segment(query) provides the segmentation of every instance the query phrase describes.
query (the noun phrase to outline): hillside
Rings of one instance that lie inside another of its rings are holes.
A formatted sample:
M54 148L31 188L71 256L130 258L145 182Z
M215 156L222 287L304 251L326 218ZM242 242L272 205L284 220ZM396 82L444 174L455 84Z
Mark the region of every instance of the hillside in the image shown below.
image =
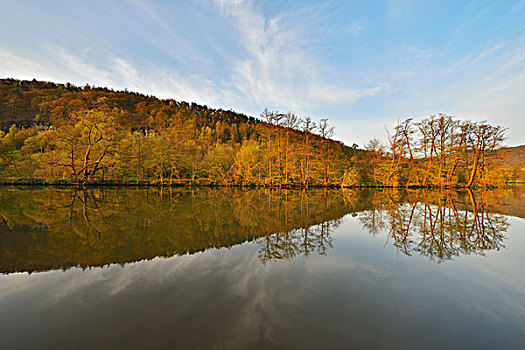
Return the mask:
M63 117L81 110L97 109L102 107L112 109L118 108L124 115L122 120L134 128L155 127L180 110L189 110L202 117L202 122L211 123L220 120L230 124L244 122L252 124L257 122L257 119L237 112L211 109L194 103L180 102L173 100L161 100L155 97L127 91L115 91L111 89L90 86L78 87L71 84L60 84L35 80L29 81L10 79L0 79L0 129L6 132L14 123L19 127L26 128L38 124L47 124L51 122L52 118ZM153 117L150 121L147 117Z
M292 112L283 113L266 109L256 118L229 110L216 109L201 105L129 92L89 86L79 87L70 84L2 79L0 85L0 181L4 183L23 182L91 184L226 185L285 187L331 186L416 187L488 187L505 185L525 179L525 147L502 148L505 128L484 123L458 120L440 113L417 121L411 118L399 123L387 136L387 146L373 139L362 151L333 140L334 129L325 118L317 121L299 116Z
M521 181L525 180L525 144L520 146L512 147L505 147L500 150L501 156L506 167L509 167L514 174L513 176L517 179L520 179Z
M82 87L47 82L4 79L0 81L0 128L5 136L0 151L1 159L0 166L1 176L5 178L39 178L46 182L123 183L148 183L165 184L188 183L253 184L269 186L329 185L341 182L347 168L351 167L359 151L330 139L333 129L326 119L316 123L308 118L303 119L292 113L281 113L265 110L262 115L263 120L229 110L215 109L193 103L161 99L136 93L88 86Z

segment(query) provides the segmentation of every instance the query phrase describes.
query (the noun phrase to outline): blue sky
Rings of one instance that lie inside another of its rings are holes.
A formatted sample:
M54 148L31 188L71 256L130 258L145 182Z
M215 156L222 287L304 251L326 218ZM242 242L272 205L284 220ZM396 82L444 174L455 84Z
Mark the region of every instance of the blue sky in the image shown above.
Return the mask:
M356 143L362 146L372 137L385 138L385 126L390 128L398 118L422 117L441 112L464 119L484 120L507 127L508 145L525 144L525 0L515 1L265 1L236 0L154 1L27 1L5 0L0 2L0 76L97 85L142 92L160 97L191 101L257 115L265 107L285 111L292 110L302 116L309 115L315 119L326 117L336 126L336 137L348 144Z

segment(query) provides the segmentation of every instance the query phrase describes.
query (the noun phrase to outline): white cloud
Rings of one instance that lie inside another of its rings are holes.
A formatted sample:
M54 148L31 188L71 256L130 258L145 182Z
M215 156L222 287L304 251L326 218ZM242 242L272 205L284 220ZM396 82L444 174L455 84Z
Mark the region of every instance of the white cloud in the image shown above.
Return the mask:
M88 81L96 85L107 86L111 84L110 77L111 73L106 70L98 68L94 65L87 62L79 56L74 55L65 49L60 47L54 47L50 49L56 52L57 58L62 65L72 71L73 75L78 78Z
M217 5L224 16L231 20L245 51L245 56L233 63L234 70L232 84L241 95L259 106L267 105L282 109L307 110L316 104L329 103L341 104L354 102L361 97L372 95L381 91L383 87L379 85L362 89L331 83L326 83L335 73L330 68L320 62L316 52L308 44L313 40L305 34L287 24L290 19L284 13L273 17L266 17L257 9L252 1L215 0Z
M107 44L95 33L70 33L86 40L61 41L59 46L42 47L50 41L35 41L33 45L10 46L0 49L0 76L6 77L47 80L83 85L87 83L189 101L256 114L264 107L295 111L300 114L329 117L346 143L361 143L374 136L384 136L384 122L411 116L417 117L439 112L455 114L460 118L485 119L509 127L509 144L524 143L520 132L523 128L525 58L523 37L499 37L485 44L475 52L467 47L459 51L452 44L481 19L485 10L474 4L469 9L472 23L463 22L441 47L430 42L407 41L391 43L375 47L377 40L359 47L357 40L348 40L350 35L359 36L367 28L375 29L375 19L349 16L334 21L333 6L319 9L313 5L262 5L252 0L215 0L211 3L204 0L174 5L161 5L152 1L134 0L135 6L124 8L118 16L111 5L105 10L115 16L113 30L108 32ZM386 15L397 24L417 10L419 5L411 0L391 0ZM127 42L128 36L133 36L133 43ZM341 45L357 45L345 49ZM461 51L463 58L456 58Z
M344 31L349 34L353 35L357 35L358 34L363 30L365 29L365 20L361 20L357 21L350 23L344 27Z
M309 90L308 97L318 101L334 104L347 103L352 103L361 98L374 95L388 88L388 84L381 84L376 86L376 87L359 90L324 84L326 85L312 85Z
M414 4L413 0L390 0L388 4L388 14L389 18L393 21L400 20L404 14L409 11Z
M5 51L0 51L0 76L5 77L11 77L21 79L31 79L35 78L60 82L70 82L81 86L87 83L98 86L122 89L126 88L131 91L154 95L160 98L173 98L180 100L205 104L215 104L220 103L224 104L224 100L232 101L231 92L216 87L213 81L193 75L184 76L172 70L159 68L152 65L145 64L139 69L131 62L121 57L115 56L108 57L102 62L94 63L85 56L86 52L75 54L62 47L55 46L47 50L51 59L40 63L28 58L22 58ZM56 63L50 65L50 61Z
M22 79L30 79L34 78L33 72L38 72L43 70L43 66L29 59L18 56L4 50L0 50L0 76L5 77L18 77Z
M455 64L440 69L436 68L430 69L425 78L416 77L406 83L413 83L412 88L408 90L407 94L392 104L394 110L406 112L418 116L422 114L442 112L453 114L462 119L485 120L508 128L508 143L514 145L523 144L525 140L522 134L523 128L523 112L525 108L525 54L519 47L512 49L502 50L506 46L500 43L482 51L477 54L473 54L458 60Z
M85 46L77 46L65 44L35 47L34 56L27 54L23 59L8 52L0 52L0 74L17 78L30 79L34 78L59 82L69 82L79 85L89 84L130 90L165 98L172 98L205 104L216 107L231 108L248 113L256 113L266 106L283 110L295 110L299 113L310 113L321 110L328 104L337 106L351 104L364 97L375 95L385 89L385 85L361 81L358 85L342 78L341 72L323 62L318 46L318 38L304 26L316 14L309 12L301 17L294 13L265 14L251 1L216 0L212 6L207 9L216 27L231 35L235 45L231 47L213 37L186 36L170 21L172 9L160 8L157 4L136 0L134 11L144 15L135 19L139 24L162 36L162 40L146 36L137 39L141 44L162 47L161 55L167 53L170 59L160 64L152 57L147 61L130 55L126 50L120 51L118 45L107 51L94 42L87 41ZM345 27L348 32L358 33L364 25L362 20ZM211 58L215 64L229 63L220 67L218 74L214 74L217 67L203 62ZM211 19L207 17L199 17L198 21ZM196 44L195 38L203 39Z
M130 84L129 89L133 90L137 86L138 82L138 74L136 70L131 63L119 57L113 57L113 63L116 70L124 79L126 83Z
M115 81L118 81L120 86L128 88L130 90L140 92L146 94L152 94L160 98L176 98L174 99L205 104L218 104L229 93L216 88L212 80L202 78L194 75L184 76L172 70L166 69L161 69L151 66L144 66L140 71L130 62L120 57L112 57L112 69Z

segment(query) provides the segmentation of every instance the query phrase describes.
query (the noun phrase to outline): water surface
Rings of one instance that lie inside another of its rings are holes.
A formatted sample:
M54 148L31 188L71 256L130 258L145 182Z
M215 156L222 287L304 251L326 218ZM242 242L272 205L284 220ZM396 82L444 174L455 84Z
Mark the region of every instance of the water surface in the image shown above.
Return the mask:
M313 190L309 192L225 189L98 189L80 190L49 188L31 189L8 187L0 189L0 340L3 348L143 348L164 347L187 348L350 348L520 348L525 342L525 234L525 194L520 190L474 192Z

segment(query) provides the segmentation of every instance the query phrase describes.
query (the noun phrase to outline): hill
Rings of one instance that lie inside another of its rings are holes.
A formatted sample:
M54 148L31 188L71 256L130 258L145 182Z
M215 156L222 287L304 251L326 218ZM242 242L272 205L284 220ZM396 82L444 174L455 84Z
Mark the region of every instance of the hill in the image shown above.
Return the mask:
M292 112L282 113L265 109L258 118L235 112L172 99L162 99L137 93L90 86L81 87L50 82L1 79L0 87L0 182L25 182L90 184L225 185L296 187L322 186L431 187L487 187L504 185L524 179L525 146L502 149L505 128L481 122L461 121L440 113L418 121L411 118L399 123L388 136L387 146L373 139L363 151L333 140L334 129L325 118L318 121L301 117Z
M330 139L334 130L325 119L317 123L308 118L303 119L292 113L282 113L265 110L259 119L229 110L215 109L193 103L161 99L136 93L88 86L80 87L69 84L57 84L49 82L2 79L0 83L0 126L2 137L0 171L3 178L39 178L46 182L119 183L140 183L173 184L180 183L243 184L271 186L285 186L330 185L341 182L346 170L351 167L360 151Z
M206 119L206 117L231 123L256 123L257 119L237 112L211 109L206 106L185 102L178 102L174 100L161 100L155 97L127 91L116 91L112 89L88 86L78 87L68 83L62 84L34 80L29 81L10 79L0 79L0 129L6 132L14 124L21 128L31 127L35 124L49 124L54 117L65 117L69 114L82 110L96 109L102 107L113 109L117 108L126 115L127 123L133 128L140 128L153 127L164 121L160 119L170 114L175 114L181 109L190 110ZM147 115L151 116L159 112L166 115L157 115L151 120L147 120Z
M525 182L525 144L520 146L510 147L505 147L499 150L498 153L502 160L504 166L510 174L509 176L517 182Z

